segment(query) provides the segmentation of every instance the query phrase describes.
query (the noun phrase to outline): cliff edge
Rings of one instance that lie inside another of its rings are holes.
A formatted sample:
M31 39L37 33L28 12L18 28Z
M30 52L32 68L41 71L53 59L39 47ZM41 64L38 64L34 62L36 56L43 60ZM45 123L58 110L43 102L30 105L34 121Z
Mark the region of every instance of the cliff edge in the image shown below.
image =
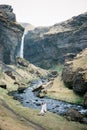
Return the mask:
M24 28L16 22L16 17L11 6L9 5L0 5L0 60L7 64L11 64L15 63L15 59L18 54L20 46L21 40L23 34Z

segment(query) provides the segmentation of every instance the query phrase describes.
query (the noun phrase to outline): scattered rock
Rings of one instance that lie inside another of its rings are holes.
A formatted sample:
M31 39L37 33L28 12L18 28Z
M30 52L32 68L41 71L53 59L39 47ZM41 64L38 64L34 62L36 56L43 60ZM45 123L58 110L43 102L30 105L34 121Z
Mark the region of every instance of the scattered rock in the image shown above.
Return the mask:
M23 91L27 88L23 87L19 87L21 88L18 88L18 93L23 93Z
M74 53L67 53L65 56L65 62L73 60L73 58L77 55Z
M18 92L20 93L24 93L22 92L26 89L26 85L24 83L20 83L18 88Z
M0 87L4 89L7 89L7 86L4 81L0 80Z
M26 103L30 103L30 101L26 101Z
M51 72L52 77L54 77L54 78L58 76L58 72L55 70Z
M8 71L10 70L4 72L14 80L16 79L15 75L11 72L13 71Z
M83 118L83 123L86 124L87 124L87 118Z
M44 89L48 89L52 87L53 83L53 81L50 81L42 85Z
M41 106L41 103L37 102L34 103L38 106Z
M43 88L43 86L41 85L39 85L33 89L32 92L41 91Z
M16 59L16 63L24 67L28 67L29 66L29 62L26 60L22 58L18 57Z
M83 101L84 106L86 106L87 108L87 91L84 96L84 103Z
M75 121L82 122L83 120L83 115L75 109L74 108L70 108L65 115L66 119L70 121Z
M43 98L47 95L42 92L41 92L39 93L38 93L37 97L42 98Z
M50 81L44 84L40 85L33 89L33 92L35 92L35 95L41 98L45 97L47 93L47 89L51 88L53 84L53 81Z

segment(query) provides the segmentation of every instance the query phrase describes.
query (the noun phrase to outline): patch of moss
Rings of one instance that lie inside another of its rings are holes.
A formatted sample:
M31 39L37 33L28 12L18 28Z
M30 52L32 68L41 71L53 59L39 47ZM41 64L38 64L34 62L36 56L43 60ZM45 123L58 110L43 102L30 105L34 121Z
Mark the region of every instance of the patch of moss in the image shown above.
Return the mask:
M83 102L83 97L79 97L76 101L75 103L78 104L82 104Z
M55 70L60 73L62 73L63 65L55 65L57 66L53 66L53 67L49 69L51 70Z

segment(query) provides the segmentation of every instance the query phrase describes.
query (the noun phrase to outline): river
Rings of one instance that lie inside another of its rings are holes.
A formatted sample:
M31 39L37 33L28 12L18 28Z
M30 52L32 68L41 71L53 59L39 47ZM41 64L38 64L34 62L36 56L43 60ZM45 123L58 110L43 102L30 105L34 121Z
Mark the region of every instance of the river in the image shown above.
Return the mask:
M43 101L45 101L47 105L47 109L48 111L62 115L64 115L70 108L74 108L82 114L86 114L87 116L87 109L84 107L80 105L73 104L58 100L46 97L42 98L37 97L34 92L32 92L33 89L37 87L38 83L39 85L42 84L42 81L38 80L40 81L35 81L33 82L31 87L29 87L25 90L24 91L23 93L19 93L16 91L17 92L12 92L11 94L14 98L15 99L20 101L23 105L23 106L37 109L41 109L41 105Z

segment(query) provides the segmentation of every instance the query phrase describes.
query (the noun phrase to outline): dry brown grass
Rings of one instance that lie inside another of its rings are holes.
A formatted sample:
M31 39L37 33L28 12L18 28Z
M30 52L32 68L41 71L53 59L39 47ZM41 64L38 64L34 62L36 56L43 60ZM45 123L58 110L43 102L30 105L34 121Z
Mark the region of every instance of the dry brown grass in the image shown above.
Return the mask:
M66 87L65 86L61 78L61 76L58 76L58 77L54 79L53 86L47 90L47 96L51 96L50 97L65 101L73 103L77 103L75 102L79 103L81 101L81 97L80 96L75 94L72 90Z
M7 76L5 77L4 78L8 85L8 89L6 90L0 88L0 101L4 101L2 102L0 102L0 128L4 130L86 130L87 128L87 126L79 123L74 122L70 122L65 119L62 117L58 115L54 114L50 112L46 112L48 113L44 116L38 116L39 111L34 109L27 108L22 106L18 101L14 100L13 99L13 98L7 95L8 91L15 90L17 86L13 86L14 83L13 80L9 79L11 78ZM65 87L60 77L57 77L54 81L52 88L50 88L46 91L48 91L48 95L52 96L54 98L60 99L68 101L70 100L71 103L71 101L73 102L78 98L72 91ZM19 69L16 71L26 78L27 76L26 72L25 72L20 69Z
M87 79L87 48L85 49L78 54L74 59L73 61L69 61L73 63L72 66L73 72L75 72L78 68L82 68L84 71L84 76L83 77L86 81Z
M27 123L24 119L20 118L17 116L12 112L4 106L2 105L0 105L0 128L3 130L36 130L37 126L35 129L33 125L34 124L28 123L30 122Z
M14 100L13 99L13 98L8 96L6 90L4 90L0 89L0 92L2 96L1 95L0 100L2 99L4 104L7 104L3 107L4 106L0 106L0 113L2 113L0 117L0 124L1 128L3 128L5 130L41 130L39 129L44 130L85 130L87 129L87 125L82 124L74 122L70 122L65 119L62 117L58 115L54 114L50 112L46 112L48 113L44 116L38 116L39 111L34 109L27 108L22 106L18 101ZM33 123L30 123L31 122Z

